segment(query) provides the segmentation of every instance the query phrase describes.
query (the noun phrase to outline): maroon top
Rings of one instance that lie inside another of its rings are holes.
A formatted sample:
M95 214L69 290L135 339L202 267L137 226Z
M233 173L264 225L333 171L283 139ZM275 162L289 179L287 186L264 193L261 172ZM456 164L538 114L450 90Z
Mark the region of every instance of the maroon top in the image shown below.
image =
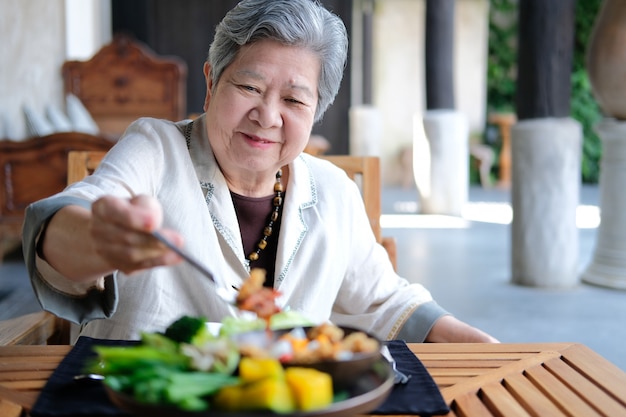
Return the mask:
M239 224L244 251L246 257L257 249L258 242L262 239L264 229L269 222L270 216L274 209L273 204L274 195L257 198L244 196L231 192L231 194ZM268 243L265 249L260 252L258 261L250 261L250 268L262 268L266 270L267 276L265 286L273 287L278 236L280 228L280 223L281 217L279 216L278 221L274 223L272 235L268 238Z

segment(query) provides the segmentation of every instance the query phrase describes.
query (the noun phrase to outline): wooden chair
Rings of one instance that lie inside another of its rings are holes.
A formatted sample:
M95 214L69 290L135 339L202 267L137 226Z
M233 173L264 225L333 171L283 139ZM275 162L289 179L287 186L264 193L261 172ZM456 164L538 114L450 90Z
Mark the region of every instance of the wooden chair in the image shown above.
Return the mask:
M33 138L23 141L0 141L0 260L4 254L3 249L18 245L21 239L21 230L24 219L24 210L31 203L54 194L63 190L67 183L67 158L70 150L94 150L105 151L111 148L114 142L101 137L75 132L64 132Z
M67 185L77 182L89 175L91 175L100 163L107 152L87 151L73 151L68 153L67 180Z
M131 122L142 116L149 116L176 121L184 118L186 113L186 98L187 68L185 62L177 57L158 56L145 45L125 35L116 35L111 43L106 45L88 61L66 61L63 65L62 70L66 93L72 93L80 99L98 125L102 134L118 138Z
M381 195L380 162L379 157L339 156L323 155L319 157L333 163L344 170L351 179L357 182L361 191L369 221L377 240L386 249L395 270L397 264L397 252L395 239L390 237L382 237L380 222L381 212ZM104 156L105 152L85 152L75 151L68 154L68 184L78 181L92 173Z
M0 259L3 253L1 249L12 244L19 245L25 208L31 203L54 194L63 190L67 183L67 158L72 149L78 149L105 152L113 146L114 142L101 137L75 132L65 132L34 138L19 142L9 141L0 141L0 244ZM43 311L0 321L0 345L31 344L66 344L70 343L69 322L59 318L50 313Z
M385 248L394 267L395 270L397 266L397 248L395 239L391 237L383 237L380 222L380 218L382 213L381 202L381 191L380 158L372 156L325 155L320 155L319 158L327 160L331 162L344 170L350 178L358 184L361 191L369 221L377 241Z

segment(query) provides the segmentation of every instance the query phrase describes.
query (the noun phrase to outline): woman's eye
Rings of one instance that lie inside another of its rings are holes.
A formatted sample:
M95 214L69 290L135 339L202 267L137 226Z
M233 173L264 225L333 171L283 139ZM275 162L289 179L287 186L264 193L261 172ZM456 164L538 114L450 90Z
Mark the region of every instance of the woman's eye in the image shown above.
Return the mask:
M303 102L297 99L293 98L289 98L285 100L289 102L289 103L298 104L304 104Z
M258 89L252 86L248 85L242 85L239 87L247 91L253 92L257 92L258 90Z

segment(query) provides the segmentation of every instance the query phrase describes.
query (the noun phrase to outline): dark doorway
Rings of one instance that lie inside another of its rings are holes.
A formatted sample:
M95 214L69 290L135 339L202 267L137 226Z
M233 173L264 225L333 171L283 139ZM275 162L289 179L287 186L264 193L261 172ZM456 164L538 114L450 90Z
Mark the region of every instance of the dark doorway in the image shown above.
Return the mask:
M170 0L112 0L112 33L124 32L147 44L158 55L177 55L187 63L188 69L187 96L187 113L201 113L205 94L205 84L202 69L215 28L226 12L237 4L237 0L208 1L204 0L186 0L174 2ZM327 138L331 143L330 154L348 154L348 112L350 104L350 68L348 60L341 89L333 104L321 122L314 126L314 132ZM352 10L352 0L325 0L321 2L336 14L341 17L350 34Z

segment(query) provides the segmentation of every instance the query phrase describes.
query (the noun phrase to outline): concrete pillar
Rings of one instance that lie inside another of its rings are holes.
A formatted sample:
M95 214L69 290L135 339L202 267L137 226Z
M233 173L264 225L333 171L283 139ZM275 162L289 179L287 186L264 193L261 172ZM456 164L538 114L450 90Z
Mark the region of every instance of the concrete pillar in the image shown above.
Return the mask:
M597 131L602 141L603 149L599 182L601 221L597 234L597 240L592 261L582 275L583 281L595 284L618 289L626 289L626 194L624 190L626 182L626 122L606 118L597 125Z
M562 288L576 286L579 278L578 266L579 242L576 221L576 211L579 203L582 130L578 122L569 118L543 118L522 120L512 127L512 202L513 214L511 248L512 264L512 282L523 285L552 288Z
M414 120L414 173L420 200L420 211L425 214L440 214L460 216L468 198L469 176L469 126L467 118L464 114L454 110L430 110L425 113L422 121L417 116Z

